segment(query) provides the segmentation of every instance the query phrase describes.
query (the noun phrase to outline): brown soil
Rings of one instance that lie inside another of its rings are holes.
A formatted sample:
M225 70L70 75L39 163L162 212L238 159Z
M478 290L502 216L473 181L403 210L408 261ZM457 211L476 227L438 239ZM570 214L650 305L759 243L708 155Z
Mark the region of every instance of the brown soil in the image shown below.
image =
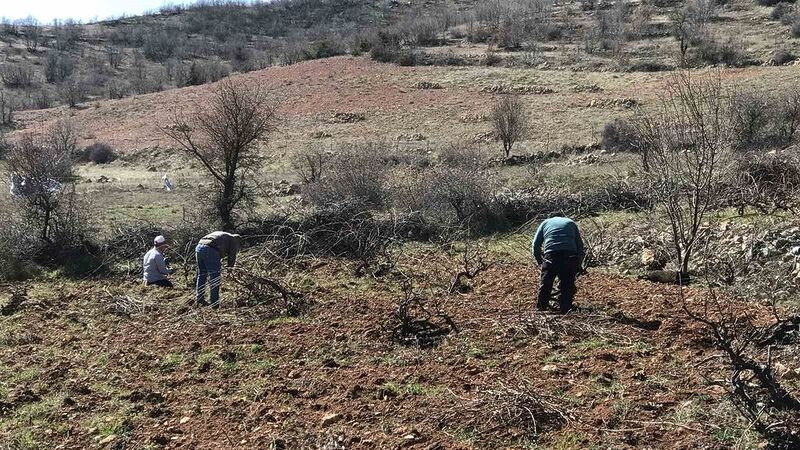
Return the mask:
M384 327L393 305L381 282L345 280L337 263L330 263L313 275L320 282L312 295L316 303L306 316L289 320L267 320L258 316L258 308L224 308L218 313L184 306L192 291L146 289L137 283L111 280L32 287L20 310L0 320L0 359L7 396L0 417L10 421L0 428L0 440L9 439L24 427L20 423L34 404L56 397L57 403L31 423L41 445L69 449L96 448L224 448L441 448L510 448L532 441L549 448L726 448L712 433L726 423L705 421L702 412L721 407L723 390L702 380L726 378L725 372L706 359L714 354L701 330L686 318L674 287L600 275L581 278L577 300L582 310L564 317L532 313L536 276L524 265L498 265L447 307L459 329L434 348L420 349L392 343ZM543 427L538 437L522 427L494 426L490 412L470 408L474 401L504 386L532 386L536 393L550 397L569 420L561 426ZM154 304L149 310L124 314L113 312L109 305L126 297ZM20 373L36 368L37 375L19 381ZM125 424L103 434L103 424ZM689 404L701 413L682 414Z

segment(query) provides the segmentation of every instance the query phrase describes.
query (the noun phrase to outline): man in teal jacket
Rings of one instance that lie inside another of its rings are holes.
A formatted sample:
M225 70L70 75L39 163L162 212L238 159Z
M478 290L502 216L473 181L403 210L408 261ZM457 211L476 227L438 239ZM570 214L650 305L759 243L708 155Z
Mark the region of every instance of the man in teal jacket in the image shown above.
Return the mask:
M559 301L560 311L563 315L571 310L576 290L575 280L580 269L584 253L584 245L577 224L572 220L566 217L554 216L542 222L536 232L532 245L533 256L541 268L541 276L536 308L541 311L548 309L554 280L558 277L560 284L560 292Z

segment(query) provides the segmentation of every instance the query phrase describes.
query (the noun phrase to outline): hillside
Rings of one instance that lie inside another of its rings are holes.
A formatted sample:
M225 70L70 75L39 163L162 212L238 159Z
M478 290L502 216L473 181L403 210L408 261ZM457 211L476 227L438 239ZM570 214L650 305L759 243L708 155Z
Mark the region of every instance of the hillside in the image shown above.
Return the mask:
M505 1L276 0L251 6L217 1L91 24L0 23L0 171L11 184L0 197L0 450L67 449L554 449L613 448L789 450L800 447L800 152L800 6L767 0ZM584 248L575 309L564 315L534 310L541 269L533 260L531 241L539 223L555 214L575 219ZM223 268L222 307L216 311L193 304L197 241L218 228L240 233L243 247L235 268ZM164 234L175 290L142 285L142 255Z

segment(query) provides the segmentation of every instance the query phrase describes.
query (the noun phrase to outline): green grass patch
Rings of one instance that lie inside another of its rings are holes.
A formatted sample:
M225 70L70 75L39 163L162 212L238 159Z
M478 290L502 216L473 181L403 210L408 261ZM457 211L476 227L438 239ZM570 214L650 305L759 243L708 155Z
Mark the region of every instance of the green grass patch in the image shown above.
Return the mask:
M178 368L182 364L184 360L184 355L181 353L170 353L161 361L160 366L160 370L163 372L172 372Z

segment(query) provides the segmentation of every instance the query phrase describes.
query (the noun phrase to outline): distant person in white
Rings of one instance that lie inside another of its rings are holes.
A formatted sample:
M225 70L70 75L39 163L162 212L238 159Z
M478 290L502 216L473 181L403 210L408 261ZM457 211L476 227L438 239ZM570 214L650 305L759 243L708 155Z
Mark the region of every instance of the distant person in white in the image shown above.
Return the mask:
M167 267L166 259L163 253L168 247L164 236L160 235L154 239L154 247L145 254L143 260L143 277L146 285L154 285L168 288L172 288L173 284L167 278L173 271Z
M173 183L167 175L168 174L164 174L162 178L162 180L166 190L169 192L175 189L175 187Z

